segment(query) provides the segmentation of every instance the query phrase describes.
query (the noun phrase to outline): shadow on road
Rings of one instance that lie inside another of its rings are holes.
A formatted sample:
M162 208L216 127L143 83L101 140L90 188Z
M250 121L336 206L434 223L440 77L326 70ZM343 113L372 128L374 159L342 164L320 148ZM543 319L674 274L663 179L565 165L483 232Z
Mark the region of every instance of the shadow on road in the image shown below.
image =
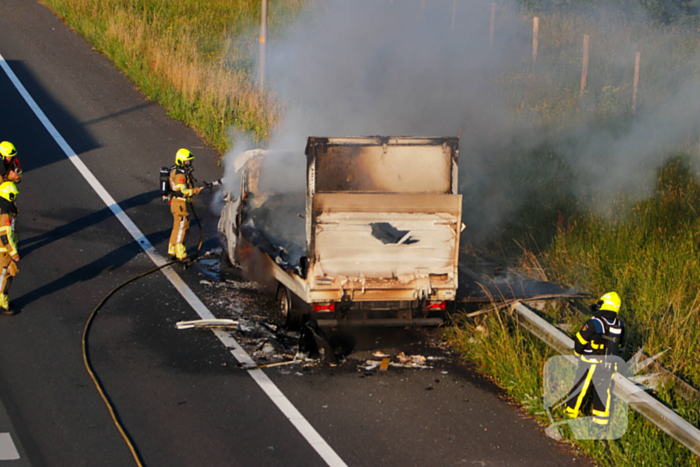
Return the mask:
M23 257L28 255L34 251L61 239L76 233L84 229L95 225L111 217L114 215L110 209L106 207L98 211L89 214L81 218L67 224L62 225L48 232L25 239L20 239L20 256ZM132 208L146 205L155 199L160 197L160 192L156 190L149 192L140 194L118 203L122 210L126 212ZM149 238L154 246L156 243ZM163 240L158 236L158 242Z
M46 133L36 134L35 125L17 125L17 122L35 121L36 117L33 112L25 103L23 97L8 83L3 89L13 88L13 92L9 92L3 95L3 107L12 109L12 112L4 112L0 120L0 127L4 128L11 137L6 137L13 142L18 149L18 155L25 173L65 160L65 155L59 151L47 151L46 147L56 147L46 143L52 138ZM72 149L78 154L85 153L101 146L86 129L84 124L76 120L35 77L32 71L21 61L12 60L7 63L17 77L48 118L62 135L67 135ZM0 72L0 80L9 80L6 74Z
M96 277L105 271L116 270L138 255L144 250L141 247L135 240L102 257L63 276L18 298L13 299L13 303L20 309L34 301L80 282L88 281ZM157 236L163 239L169 237L170 229L157 232Z

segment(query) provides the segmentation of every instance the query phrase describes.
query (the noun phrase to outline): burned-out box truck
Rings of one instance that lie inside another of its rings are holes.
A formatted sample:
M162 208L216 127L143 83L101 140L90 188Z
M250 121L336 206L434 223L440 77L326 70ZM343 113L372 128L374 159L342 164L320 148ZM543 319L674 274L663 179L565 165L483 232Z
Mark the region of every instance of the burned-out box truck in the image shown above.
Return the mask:
M453 137L308 137L304 156L300 151L251 150L240 154L233 163L240 180L240 192L227 193L218 227L223 249L232 262L239 265L250 279L260 282L276 294L280 325L293 327L313 318L322 325L437 325L443 321L446 307L455 301L458 283L458 261L462 203L458 188L458 139Z

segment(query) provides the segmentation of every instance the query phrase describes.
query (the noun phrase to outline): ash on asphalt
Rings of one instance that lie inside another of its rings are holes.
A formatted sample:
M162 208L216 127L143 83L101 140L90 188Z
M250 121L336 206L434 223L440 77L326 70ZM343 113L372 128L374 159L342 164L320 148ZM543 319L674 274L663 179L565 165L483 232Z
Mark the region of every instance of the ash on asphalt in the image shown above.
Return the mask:
M416 369L438 369L449 366L456 358L442 340L439 328L323 328L329 346L334 350L336 359L315 353L302 344L300 349L301 333L281 329L276 324L277 305L272 292L265 289L257 283L247 280L239 269L223 261L218 248L205 253L196 262L194 267L200 275L200 297L217 318L228 318L238 321L238 329L231 331L236 339L245 349L257 364L261 366L296 361L287 368L280 366L280 373L293 372L294 367L298 365L309 371L332 367L337 370L348 370L368 374L378 371L383 359L390 358L389 368L393 370Z
M270 369L283 378L311 378L310 381L337 381L336 377L344 375L357 378L359 384L368 383L373 387L385 387L388 381L397 381L412 388L418 383L424 394L444 393L445 388L459 387L455 396L465 404L470 404L470 398L459 391L469 387L480 391L466 391L470 394L491 393L508 404L519 405L488 377L481 373L472 363L461 358L445 344L441 328L354 328L327 330L329 343L345 351L341 363L333 365L325 363L320 359L311 359L299 352L300 333L278 330L275 321L277 305L272 293L256 283L246 279L238 269L220 260L220 253L214 250L201 257L194 268L199 273L198 295L217 318L226 318L238 320L238 329L229 331L259 366L284 364ZM572 451L569 445L548 440L545 445L559 447L572 456L574 465L594 465L591 460ZM503 430L512 426L512 422L501 419L493 424ZM379 368L387 357L391 360L385 372ZM526 412L520 409L520 417L536 423ZM476 418L474 422L482 429L481 419ZM470 406L468 420L474 409ZM479 396L473 396L482 401L486 400ZM344 385L353 379L345 379Z

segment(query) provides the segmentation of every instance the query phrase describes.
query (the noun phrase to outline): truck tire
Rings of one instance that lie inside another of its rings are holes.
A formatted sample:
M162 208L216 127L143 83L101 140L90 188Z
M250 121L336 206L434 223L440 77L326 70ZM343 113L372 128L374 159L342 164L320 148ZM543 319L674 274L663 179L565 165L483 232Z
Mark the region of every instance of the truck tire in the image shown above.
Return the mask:
M285 329L292 330L298 329L301 325L302 319L302 315L300 311L294 307L292 292L284 285L280 283L277 290L277 300L278 308L277 319L279 326Z

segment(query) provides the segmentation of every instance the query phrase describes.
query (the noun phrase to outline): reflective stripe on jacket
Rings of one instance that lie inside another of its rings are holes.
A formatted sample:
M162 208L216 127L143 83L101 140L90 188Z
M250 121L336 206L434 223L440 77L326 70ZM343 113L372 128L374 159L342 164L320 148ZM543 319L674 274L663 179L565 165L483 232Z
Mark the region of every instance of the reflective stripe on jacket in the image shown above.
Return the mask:
M18 252L17 238L14 229L14 217L5 213L0 213L0 253L8 253L11 257L17 256Z

